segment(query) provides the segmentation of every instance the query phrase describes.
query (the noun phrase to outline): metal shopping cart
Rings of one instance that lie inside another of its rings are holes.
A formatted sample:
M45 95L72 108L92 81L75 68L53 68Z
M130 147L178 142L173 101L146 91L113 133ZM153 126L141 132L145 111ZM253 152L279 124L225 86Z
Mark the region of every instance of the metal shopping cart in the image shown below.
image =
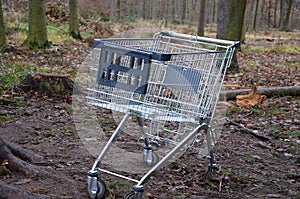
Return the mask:
M212 148L214 144L214 137L209 124L214 115L215 110L225 73L231 62L232 57L239 42L216 39L183 34L167 31L161 31L152 38L126 38L94 39L94 46L97 51L97 65L91 67L96 76L88 86L86 100L87 104L93 107L99 107L125 114L122 119L103 147L101 152L88 173L87 184L87 190L90 198L100 198L104 196L105 186L98 173L106 173L137 183L133 188L133 192L126 196L126 199L141 199L144 189L143 185L156 170L170 161L175 161L177 154L181 154L202 131L206 137L207 150L210 158L209 169L215 168L215 163ZM138 164L142 164L148 170L141 179L137 180L125 175L103 169L100 165L107 153L117 141L117 137L123 133L122 129L127 120L134 116L141 132L132 135L138 137L137 141L142 140L143 146L140 160L137 160Z

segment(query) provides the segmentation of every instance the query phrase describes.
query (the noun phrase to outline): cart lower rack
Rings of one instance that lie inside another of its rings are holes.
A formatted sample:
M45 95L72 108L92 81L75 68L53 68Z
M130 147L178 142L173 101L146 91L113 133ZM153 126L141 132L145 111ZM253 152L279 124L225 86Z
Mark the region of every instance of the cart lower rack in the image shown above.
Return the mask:
M98 173L102 172L135 182L134 190L125 198L130 199L141 199L144 190L143 185L155 171L179 153L184 150L200 131L204 131L206 138L208 152L210 156L210 169L214 168L214 158L211 150L213 137L211 136L209 122L213 117L226 70L229 66L234 52L238 42L229 41L182 34L169 31L163 31L156 34L151 38L126 38L98 39L94 40L94 46L96 50L97 65L91 67L95 75L87 89L86 101L90 106L103 108L125 114L123 118L105 145L88 174L88 185L87 190L90 198L103 198L105 190L105 186ZM148 170L144 176L138 180L101 168L100 165L120 133L125 123L131 117L135 117L141 133L133 135L143 139L144 144L140 162Z

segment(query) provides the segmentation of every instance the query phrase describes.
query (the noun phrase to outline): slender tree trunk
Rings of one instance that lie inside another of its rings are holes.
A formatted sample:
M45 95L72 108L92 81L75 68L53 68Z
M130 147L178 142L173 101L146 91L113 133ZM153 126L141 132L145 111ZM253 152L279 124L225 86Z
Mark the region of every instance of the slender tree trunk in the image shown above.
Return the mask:
M171 11L172 9L171 14L171 16L174 21L175 17L175 0L172 0Z
M271 16L272 4L272 0L269 0L268 3L268 28L272 27L271 26Z
M274 19L273 23L273 27L276 28L277 26L277 6L278 0L275 0L274 7L274 17L273 21Z
M280 16L279 27L282 27L283 26L284 14L285 13L284 10L285 10L284 7L284 0L280 0Z
M165 20L164 23L165 21L164 26L165 27L167 28L168 27L169 13L168 8L169 10L169 1L167 0L165 3Z
M262 3L260 4L262 4L260 8L260 27L264 27L265 12L265 8L266 0L261 0Z
M284 30L288 30L289 29L289 25L291 13L293 2L293 0L287 0L287 4L288 2L285 14L285 19L284 17L282 29Z
M27 40L26 38L25 44L30 48L36 49L41 48L48 46L47 29L45 11L45 4L44 0L29 0L29 26Z
M1 0L0 1L0 47L3 46L7 45L6 44L5 30L4 21L2 9L2 4Z
M76 39L82 40L83 39L81 35L79 30L78 15L78 0L71 0L69 1L70 13L69 31L69 32L72 37Z
M151 0L153 1L152 14L151 19L155 21L157 20L157 15L158 11L157 0Z
M146 0L143 0L142 5L142 15L143 19L146 19Z
M200 10L198 22L198 27L197 34L200 36L204 36L205 28L205 14L206 0L201 0L200 3Z
M256 31L256 27L257 17L259 2L259 0L256 0L255 8L254 15L253 24L253 28L252 26L253 31Z
M113 0L111 0L110 3L110 20L111 22L115 22L116 8L116 2Z

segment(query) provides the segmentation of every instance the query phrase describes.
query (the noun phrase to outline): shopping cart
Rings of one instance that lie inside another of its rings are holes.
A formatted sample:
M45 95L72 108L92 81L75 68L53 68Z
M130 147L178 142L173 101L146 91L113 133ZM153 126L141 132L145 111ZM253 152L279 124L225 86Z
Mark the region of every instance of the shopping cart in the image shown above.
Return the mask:
M126 38L94 39L94 46L97 51L97 66L91 66L96 75L87 89L86 101L89 106L98 107L122 113L124 116L108 140L88 173L87 190L90 198L103 198L106 186L98 173L107 173L136 183L131 193L127 195L125 199L141 199L144 189L144 184L154 172L168 162L172 161L190 145L199 134L205 132L207 148L210 159L209 170L216 167L212 150L214 139L209 123L213 117L226 70L230 66L231 60L238 42L182 34L169 31L161 31L152 38ZM136 123L140 129L140 133L134 135L142 139L143 147L140 161L148 170L142 178L137 180L127 176L100 168L103 159L117 139L126 121L132 117L136 117ZM167 149L163 155L158 152L160 148Z

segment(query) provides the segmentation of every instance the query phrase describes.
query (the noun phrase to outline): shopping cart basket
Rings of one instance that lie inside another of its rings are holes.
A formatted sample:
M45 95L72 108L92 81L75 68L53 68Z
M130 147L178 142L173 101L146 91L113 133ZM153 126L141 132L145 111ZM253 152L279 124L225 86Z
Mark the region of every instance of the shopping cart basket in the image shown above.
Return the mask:
M161 31L152 38L126 38L94 39L94 46L97 51L97 65L92 67L96 75L87 89L86 103L95 107L99 107L122 113L124 116L102 150L88 174L87 187L89 198L102 198L105 191L105 186L98 173L104 172L136 183L131 194L125 198L129 199L141 199L144 189L143 185L155 171L188 146L196 135L203 131L206 137L207 147L210 158L210 169L215 167L214 159L212 151L212 142L213 136L209 133L210 129L209 122L213 117L226 70L229 66L236 47L240 43L231 41L182 34L169 31ZM100 164L120 133L125 123L131 117L135 117L141 133L135 135L142 138L144 145L140 161L149 169L144 176L139 180L100 168ZM163 156L156 152L160 147L169 149Z

